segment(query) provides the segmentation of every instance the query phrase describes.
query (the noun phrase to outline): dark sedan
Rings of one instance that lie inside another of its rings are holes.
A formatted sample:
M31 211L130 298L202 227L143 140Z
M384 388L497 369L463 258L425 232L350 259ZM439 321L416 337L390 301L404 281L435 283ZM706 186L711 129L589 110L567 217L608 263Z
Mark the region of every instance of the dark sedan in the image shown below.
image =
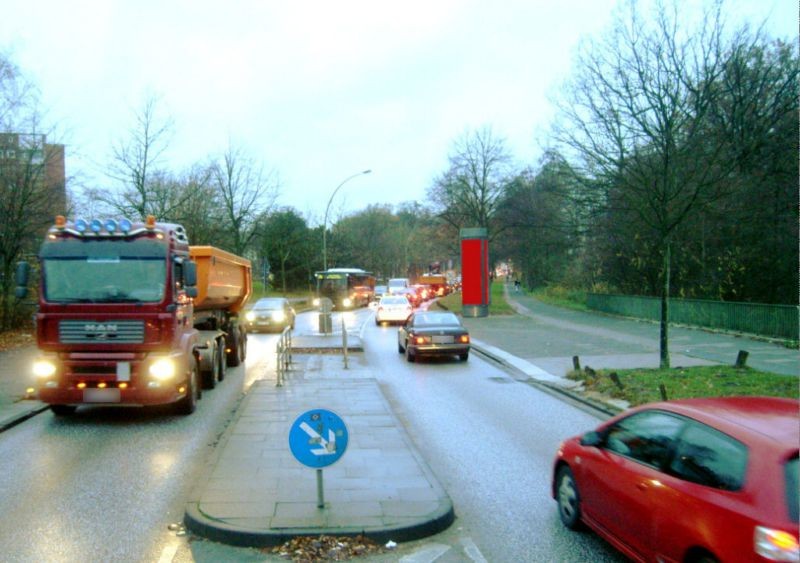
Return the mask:
M246 313L245 317L248 329L252 332L263 331L272 331L279 332L288 326L293 329L295 324L295 312L288 300L284 298L263 298L258 300L250 310Z
M675 562L760 561L798 561L798 446L800 442L799 401L772 397L730 397L676 400L640 406L604 422L595 431L564 441L555 458L552 490L564 525L571 528L587 525L633 560Z
M418 356L450 356L457 355L463 362L468 359L470 347L470 338L467 330L462 324L458 316L451 312L442 312L420 311L411 315L398 331L398 353L405 353L407 361L414 362Z

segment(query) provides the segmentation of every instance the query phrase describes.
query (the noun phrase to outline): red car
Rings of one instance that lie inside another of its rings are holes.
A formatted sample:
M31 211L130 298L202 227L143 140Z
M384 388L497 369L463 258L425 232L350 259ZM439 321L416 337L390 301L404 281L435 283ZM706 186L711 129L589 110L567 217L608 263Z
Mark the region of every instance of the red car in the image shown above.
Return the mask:
M552 490L563 524L570 529L588 526L631 559L638 561L685 562L798 561L798 450L800 446L800 401L768 397L732 397L680 400L643 405L611 418L593 431L565 441L557 452L553 470Z

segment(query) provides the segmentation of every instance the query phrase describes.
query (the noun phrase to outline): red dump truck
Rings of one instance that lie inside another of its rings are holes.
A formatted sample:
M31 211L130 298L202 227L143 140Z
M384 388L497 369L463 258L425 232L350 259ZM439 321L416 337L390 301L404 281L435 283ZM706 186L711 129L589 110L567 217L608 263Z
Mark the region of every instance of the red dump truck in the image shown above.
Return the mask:
M225 377L226 366L237 366L245 359L247 339L245 324L238 317L252 291L250 261L211 246L190 246L182 225L158 222L150 215L145 222L84 220L69 222L60 216L48 232L39 252L40 278L36 324L37 343L42 355L33 366L39 398L58 415L71 415L79 405L143 406L173 403L176 413L191 414L203 388L212 388ZM17 267L17 297L26 296L30 265L22 261Z

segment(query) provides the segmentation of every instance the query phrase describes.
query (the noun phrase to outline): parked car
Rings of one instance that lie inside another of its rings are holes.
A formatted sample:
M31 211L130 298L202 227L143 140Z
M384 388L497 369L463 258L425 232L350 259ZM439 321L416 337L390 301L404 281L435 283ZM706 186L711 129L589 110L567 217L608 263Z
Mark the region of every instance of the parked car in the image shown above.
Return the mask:
M407 361L412 362L419 356L448 356L458 355L463 362L468 359L470 347L470 339L468 331L462 324L458 316L451 312L417 311L398 329L398 353L405 353Z
M247 327L251 332L266 331L274 331L279 332L288 326L294 329L296 314L289 301L285 298L262 298L257 301L245 316Z
M413 313L413 307L407 298L403 295L384 295L379 302L376 309L375 318L376 325L380 325L383 323L402 323Z
M574 529L586 524L631 559L646 561L798 561L798 449L800 442L800 401L768 397L734 397L677 400L640 406L608 420L593 431L563 442L556 455L552 478L552 495L557 501L560 518L566 527Z

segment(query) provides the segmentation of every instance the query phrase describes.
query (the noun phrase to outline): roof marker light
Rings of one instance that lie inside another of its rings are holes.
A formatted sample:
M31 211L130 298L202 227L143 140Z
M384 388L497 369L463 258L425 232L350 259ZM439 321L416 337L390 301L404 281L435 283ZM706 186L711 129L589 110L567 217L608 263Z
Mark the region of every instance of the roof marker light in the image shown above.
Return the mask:
M110 233L114 233L117 229L117 222L113 219L107 219L104 224L105 229Z
M88 226L87 221L83 219L79 219L75 221L75 228L78 232L83 233L87 230Z
M89 227L91 231L95 233L99 233L102 229L102 225L101 221L97 219L93 219L90 224Z
M146 228L150 229L154 229L156 224L155 216L151 215L148 215L146 219Z
M64 228L66 224L66 218L62 215L57 215L55 219L55 226L60 229Z

